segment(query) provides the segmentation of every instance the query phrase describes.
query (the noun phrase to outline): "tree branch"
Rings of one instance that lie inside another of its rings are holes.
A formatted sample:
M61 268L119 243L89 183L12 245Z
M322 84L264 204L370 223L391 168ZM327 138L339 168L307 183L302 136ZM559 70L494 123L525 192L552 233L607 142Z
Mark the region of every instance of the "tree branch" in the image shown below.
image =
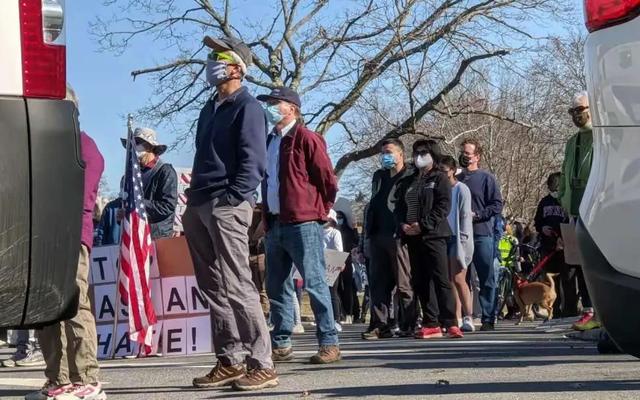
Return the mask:
M340 176L350 163L370 157L377 153L383 141L390 138L399 138L406 134L410 134L415 132L412 128L412 116L397 127L389 131L372 146L343 155L337 162L334 170L336 175ZM416 121L420 120L429 112L434 110L436 105L441 102L442 98L459 84L462 77L471 64L478 61L496 57L506 56L508 52L504 50L500 50L492 53L477 55L466 59L462 61L453 79L438 93L424 104L416 111L415 116Z

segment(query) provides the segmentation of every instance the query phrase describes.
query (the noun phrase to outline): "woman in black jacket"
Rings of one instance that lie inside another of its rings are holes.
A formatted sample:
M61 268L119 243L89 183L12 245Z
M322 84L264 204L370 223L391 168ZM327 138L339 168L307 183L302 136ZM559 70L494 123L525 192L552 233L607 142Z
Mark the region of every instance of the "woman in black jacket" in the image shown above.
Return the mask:
M450 338L459 338L463 336L458 324L455 313L455 299L449 276L447 253L447 239L452 235L447 219L451 205L451 187L447 176L436 167L442 155L437 143L432 140L419 140L413 144L413 158L416 172L400 181L397 193L396 215L400 229L399 235L407 242L410 255L414 293L423 306L423 327L415 333L415 338L424 339L442 336L440 322L441 320ZM436 300L431 296L435 293Z

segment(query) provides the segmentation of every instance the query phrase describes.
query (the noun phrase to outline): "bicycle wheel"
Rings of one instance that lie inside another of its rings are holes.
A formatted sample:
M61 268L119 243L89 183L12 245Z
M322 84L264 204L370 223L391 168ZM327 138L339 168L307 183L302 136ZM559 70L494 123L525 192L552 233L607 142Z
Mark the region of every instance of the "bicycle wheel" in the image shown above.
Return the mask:
M512 278L511 271L507 268L501 267L499 271L499 276L497 288L496 309L496 316L499 318L507 302L507 298L511 295L511 282Z

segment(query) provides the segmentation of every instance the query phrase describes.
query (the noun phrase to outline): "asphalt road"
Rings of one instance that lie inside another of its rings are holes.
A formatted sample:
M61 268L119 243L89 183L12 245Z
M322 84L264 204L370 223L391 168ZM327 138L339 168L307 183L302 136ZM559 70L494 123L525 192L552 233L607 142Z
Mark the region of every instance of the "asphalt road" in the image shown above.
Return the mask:
M191 378L206 374L212 366L212 356L103 361L101 374L110 399L249 399L256 398L277 399L366 398L493 399L581 399L640 399L640 364L632 357L624 355L598 355L594 343L566 339L560 331L549 333L535 327L540 323L530 323L519 327L503 323L496 332L469 334L461 340L433 340L393 339L368 343L358 338L363 326L348 326L341 336L344 360L337 364L322 366L309 365L307 361L317 348L312 334L298 335L295 343L296 357L295 362L277 365L281 378L279 387L260 392L238 393L229 389L197 390L191 387ZM0 399L19 399L43 383L42 371L37 369L0 369ZM3 356L9 349L2 349Z

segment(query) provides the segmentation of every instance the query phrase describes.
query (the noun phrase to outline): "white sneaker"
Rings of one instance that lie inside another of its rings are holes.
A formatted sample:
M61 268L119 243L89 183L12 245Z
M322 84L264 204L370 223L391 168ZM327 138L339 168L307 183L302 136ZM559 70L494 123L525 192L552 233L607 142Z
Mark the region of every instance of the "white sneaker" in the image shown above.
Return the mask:
M341 327L340 323L336 322L335 324L335 328L337 331L338 332L342 332L343 330L342 325Z
M346 319L340 323L344 325L349 325L353 324L353 317L352 315L348 315L344 318Z
M30 393L25 396L25 400L53 400L59 395L66 393L73 385L69 384L63 385L59 385L48 380L39 391L34 392Z
M298 324L293 327L292 333L297 334L301 334L305 332L305 330L302 324Z
M28 351L25 357L15 361L15 365L18 367L33 367L44 366L46 365L44 359L42 352L39 350L32 351Z
M475 331L475 327L474 322L472 317L464 317L461 329L464 332L473 332Z
M26 357L26 353L22 353L16 352L6 359L1 362L2 366L6 368L12 368L16 367L16 362Z
M89 384L85 385L79 384L75 384L65 393L59 395L55 397L55 400L106 400L107 398L106 393L103 391L100 383L97 383L94 385Z

